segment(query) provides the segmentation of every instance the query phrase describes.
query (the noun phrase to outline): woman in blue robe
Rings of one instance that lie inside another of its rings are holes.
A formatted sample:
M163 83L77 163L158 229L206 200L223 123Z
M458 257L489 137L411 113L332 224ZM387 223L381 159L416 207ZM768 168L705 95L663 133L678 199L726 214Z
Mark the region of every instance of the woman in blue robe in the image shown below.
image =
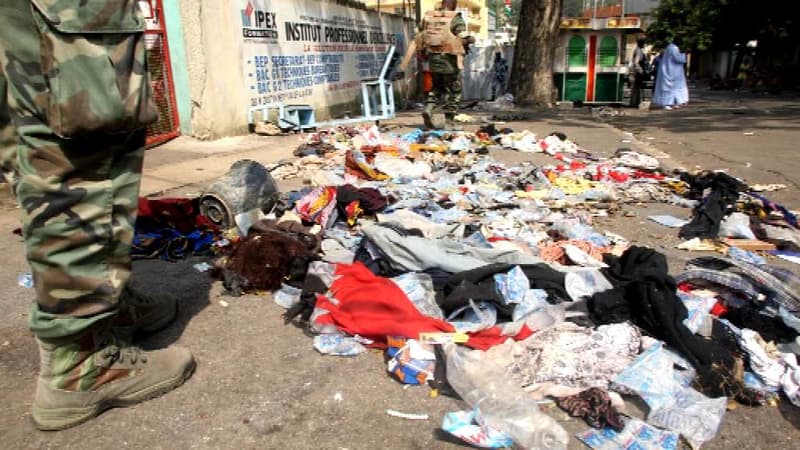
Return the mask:
M686 55L680 52L675 40L666 47L659 62L654 94L652 100L653 105L671 109L674 107L685 105L689 100L689 96L685 73L685 65L687 61Z

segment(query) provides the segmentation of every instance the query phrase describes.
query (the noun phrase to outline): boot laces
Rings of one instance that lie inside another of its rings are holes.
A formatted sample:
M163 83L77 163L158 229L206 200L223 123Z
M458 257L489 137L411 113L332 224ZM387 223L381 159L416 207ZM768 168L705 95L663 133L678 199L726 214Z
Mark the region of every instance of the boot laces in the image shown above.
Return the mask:
M105 360L111 365L117 362L123 363L127 361L132 364L136 364L137 362L146 363L147 359L146 353L141 348L131 345L125 345L113 332L110 328L99 333L98 338L98 343L102 349L100 355Z

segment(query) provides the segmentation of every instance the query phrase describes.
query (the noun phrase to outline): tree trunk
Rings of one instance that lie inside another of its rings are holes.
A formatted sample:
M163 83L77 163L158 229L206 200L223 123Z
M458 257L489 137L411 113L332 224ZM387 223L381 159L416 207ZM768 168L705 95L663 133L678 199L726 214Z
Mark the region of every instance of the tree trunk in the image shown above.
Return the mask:
M523 0L520 10L519 22L512 70L510 80L510 89L515 97L515 103L524 106L553 106L553 65L559 30L563 0Z

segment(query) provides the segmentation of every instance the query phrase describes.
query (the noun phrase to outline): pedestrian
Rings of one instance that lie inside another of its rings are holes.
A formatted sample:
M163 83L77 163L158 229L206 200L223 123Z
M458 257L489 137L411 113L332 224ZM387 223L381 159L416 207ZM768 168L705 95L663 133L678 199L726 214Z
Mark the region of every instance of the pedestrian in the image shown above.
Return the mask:
M0 136L7 137L0 145L0 167L11 172L15 193L22 211L24 244L33 275L36 296L28 320L40 350L40 368L32 409L33 422L42 430L60 430L89 420L108 408L135 404L176 388L192 374L195 362L189 351L175 346L147 353L132 344L131 331L153 332L176 317L176 300L140 298L126 285L131 271L130 248L133 236L145 143L145 126L158 118L151 98L143 35L145 22L136 0L66 0L52 1L4 0L0 6Z
M629 80L631 87L631 101L630 106L634 107L638 107L642 100L644 84L649 78L650 68L649 61L644 52L645 39L637 39L637 44L634 50L629 68Z
M658 77L658 69L663 53L662 49L654 49L655 54L652 59L651 66L651 70L652 84L651 93L655 93L656 86Z
M433 115L437 105L444 110L446 130L457 130L454 120L462 94L462 79L463 59L469 44L474 43L474 38L467 33L465 21L459 12L455 12L457 0L443 0L441 9L426 12L422 22L421 31L415 38L415 46L410 47L406 57L400 67L403 71L413 50L418 47L425 53L432 76L432 89L426 97L426 105L422 115L426 129L434 129Z
M689 100L689 96L685 73L685 65L687 61L686 55L680 52L678 45L678 40L676 37L664 50L658 65L658 73L656 81L655 89L652 101L653 105L663 107L667 110L687 104Z
M491 101L495 100L498 93L501 95L505 92L506 81L508 69L508 65L501 52L496 52L495 55L492 69L493 75L491 86L492 91L491 96Z

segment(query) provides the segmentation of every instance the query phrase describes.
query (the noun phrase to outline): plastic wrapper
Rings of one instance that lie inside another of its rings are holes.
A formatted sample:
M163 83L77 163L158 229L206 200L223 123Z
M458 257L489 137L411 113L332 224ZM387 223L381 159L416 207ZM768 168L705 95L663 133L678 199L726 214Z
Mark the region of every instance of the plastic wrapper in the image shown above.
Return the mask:
M604 236L596 231L591 227L574 220L564 220L553 224L553 229L570 239L581 240L585 240L599 247L606 247L610 245L610 241Z
M435 293L432 279L429 274L410 272L390 279L405 293L408 298L422 314L440 319L444 319L444 315L441 309L436 302Z
M738 212L732 213L721 221L718 234L719 237L725 237L747 239L757 239L750 227L750 219L748 215Z
M526 318L531 314L539 310L548 308L550 305L547 301L548 295L546 291L541 289L530 289L525 294L523 299L514 309L512 316L512 321L517 322Z
M502 368L487 358L485 352L468 350L449 343L445 348L447 359L447 371L448 381L455 390L471 407L479 409L486 425L509 434L517 445L524 448L537 449L566 449L569 439L568 434L556 421L539 410L537 403L505 374Z
M469 304L457 309L450 314L447 320L450 324L454 326L458 332L475 332L487 329L493 327L497 322L497 308L489 302L475 302L470 299Z
M273 299L275 303L282 307L287 309L300 301L300 297L303 289L296 288L285 284L282 284L281 288L273 294Z
M613 285L605 278L599 270L591 268L584 269L572 270L566 273L565 278L565 289L572 300L578 301L586 297L590 297L595 294L607 290L612 289Z
M368 345L371 341L360 339L356 337L345 336L341 334L331 333L333 334L322 334L314 337L314 348L318 351L323 354L338 356L355 356L366 351L366 348L362 345L362 341Z
M717 302L716 297L702 296L698 296L678 291L677 295L687 308L688 313L687 317L683 322L686 327L694 333L698 332L705 321L706 321L710 311Z
M646 402L651 409L647 421L651 424L680 433L695 450L716 435L727 406L727 397L709 398L695 390L682 384L681 377L675 375L673 368L675 361L663 348L663 344L659 341L644 352L614 380L615 383L635 392Z
M690 222L689 220L683 219L668 215L653 215L648 217L648 219L661 225L666 226L672 228L680 228Z
M523 301L527 292L530 288L530 281L519 266L516 266L507 273L493 275L497 288L503 296L505 304L517 304Z
M497 429L487 425L481 416L479 410L476 408L471 411L459 411L446 413L443 419L442 426L443 430L467 443L480 448L507 448L513 446L513 440L509 435Z
M658 429L638 419L631 418L627 420L623 430L617 431L609 427L599 430L592 429L575 435L589 447L596 450L677 450L679 445L679 434Z

